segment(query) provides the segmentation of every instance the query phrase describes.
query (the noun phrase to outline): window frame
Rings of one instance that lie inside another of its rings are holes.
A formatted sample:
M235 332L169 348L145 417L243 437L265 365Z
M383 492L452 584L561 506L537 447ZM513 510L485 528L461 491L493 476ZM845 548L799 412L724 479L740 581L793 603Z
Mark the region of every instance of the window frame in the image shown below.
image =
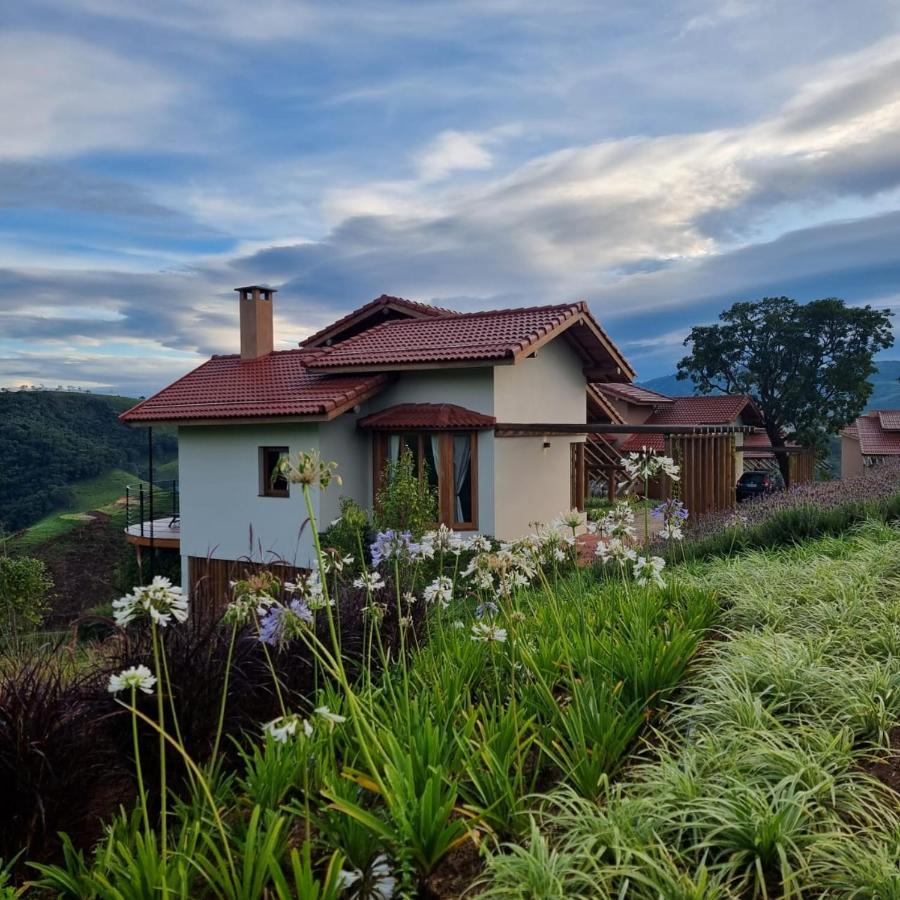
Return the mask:
M415 436L417 440L418 477L421 483L425 475L424 441L429 441L433 435L438 435L440 450L440 464L437 468L438 522L459 531L473 531L478 529L478 449L477 431L463 430L416 429L403 431L378 431L373 436L373 503L383 486L384 472L389 456L389 442L391 437L398 437L403 441ZM470 442L470 495L471 517L469 521L461 522L456 520L453 466L454 438L468 435Z
M284 499L290 497L290 483L284 478L284 488L275 488L275 480L271 476L274 469L274 464L270 467L266 464L270 454L278 454L278 459L289 455L289 448L285 446L259 446L258 451L259 497Z

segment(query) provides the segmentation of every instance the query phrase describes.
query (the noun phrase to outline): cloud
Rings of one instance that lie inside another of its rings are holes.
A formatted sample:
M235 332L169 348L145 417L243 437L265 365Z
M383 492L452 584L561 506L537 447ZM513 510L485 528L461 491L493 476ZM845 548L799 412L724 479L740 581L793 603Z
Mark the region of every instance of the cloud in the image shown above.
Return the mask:
M418 155L417 164L420 177L425 182L439 181L454 172L464 170L484 170L492 167L492 157L486 146L488 139L484 136L472 133L449 130L441 133Z
M13 158L66 157L101 147L123 150L141 148L174 125L174 108L190 100L190 91L172 76L78 38L42 32L5 29L0 34L0 53L7 76L0 80L0 109L8 126L0 132L0 155Z

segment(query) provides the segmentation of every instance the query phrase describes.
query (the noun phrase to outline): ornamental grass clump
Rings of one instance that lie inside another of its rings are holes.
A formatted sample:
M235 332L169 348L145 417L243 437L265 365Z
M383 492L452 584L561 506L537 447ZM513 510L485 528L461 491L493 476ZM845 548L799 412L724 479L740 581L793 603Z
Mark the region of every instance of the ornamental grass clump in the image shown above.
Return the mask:
M900 660L896 644L900 630L900 529L869 523L840 538L828 538L779 552L755 552L673 574L668 590L715 588L726 608L720 627L729 639L710 644L706 663L670 705L666 725L622 779L608 783L599 798L587 797L569 783L533 802L531 832L524 844L509 844L490 853L479 896L531 898L790 897L890 898L900 896L900 813L895 792L873 774L896 763L896 737L900 732Z

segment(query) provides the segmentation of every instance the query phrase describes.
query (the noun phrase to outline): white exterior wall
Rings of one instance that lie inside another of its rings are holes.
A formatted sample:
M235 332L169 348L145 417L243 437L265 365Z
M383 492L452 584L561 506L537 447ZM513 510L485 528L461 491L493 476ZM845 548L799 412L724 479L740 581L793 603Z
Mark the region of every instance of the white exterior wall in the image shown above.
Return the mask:
M543 448L543 437L510 437L495 439L495 473L494 484L495 536L501 539L517 538L529 532L531 522L548 522L570 508L571 444L585 439L577 436L550 435L550 448ZM540 348L535 357L526 359L514 366L499 366L494 371L494 413L499 423L586 423L586 383L579 357L563 340L557 339Z
M211 557L216 559L265 561L277 558L300 567L308 566L312 552L311 532L307 527L300 536L301 526L307 515L300 486L291 485L289 498L260 496L259 448L265 446L287 446L292 456L300 451L319 449L319 424L286 424L192 426L179 428L179 471L181 514L181 557ZM317 491L313 497L315 511L319 513L319 497Z
M348 411L337 418L319 425L319 448L324 461L338 462L337 474L341 477L342 485L332 483L321 497L319 528L322 532L340 513L340 497L349 497L365 508L370 508L372 500L371 488L372 476L371 435L356 428L357 421L365 412L356 413Z

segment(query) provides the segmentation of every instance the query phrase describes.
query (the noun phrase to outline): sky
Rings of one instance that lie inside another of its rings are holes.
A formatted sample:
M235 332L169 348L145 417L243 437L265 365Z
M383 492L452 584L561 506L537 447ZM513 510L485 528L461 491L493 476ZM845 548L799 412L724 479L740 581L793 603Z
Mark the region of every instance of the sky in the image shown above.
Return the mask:
M533 0L343 0L339 3L274 0L32 0L3 9L0 156L0 386L59 384L139 396L155 391L214 354L238 350L236 286L259 282L277 287L276 348L282 349L383 292L467 310L585 300L644 380L673 371L690 326L712 322L731 302L785 294L803 301L832 295L897 311L900 306L900 4L894 0Z

